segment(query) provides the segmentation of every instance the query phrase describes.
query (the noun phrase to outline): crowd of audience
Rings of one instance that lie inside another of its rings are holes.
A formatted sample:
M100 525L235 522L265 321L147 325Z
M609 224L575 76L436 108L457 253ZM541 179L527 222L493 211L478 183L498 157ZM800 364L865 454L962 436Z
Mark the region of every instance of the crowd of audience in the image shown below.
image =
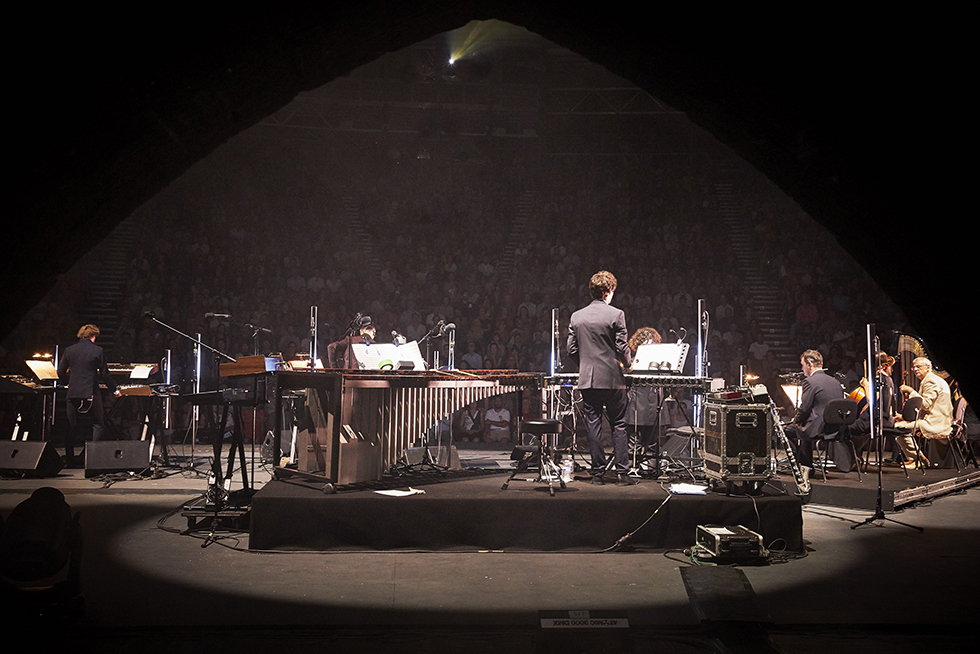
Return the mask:
M101 325L111 338L107 357L118 362L157 361L171 348L181 377L192 366L190 342L145 315L202 339L230 357L280 351L287 359L309 350L310 307L318 307L319 354L330 341L342 338L355 313L370 314L384 341L392 330L418 341L440 320L456 324L456 367L547 372L550 365L552 308L558 310L562 346L571 312L589 301L587 282L594 271L607 268L620 279L614 303L625 310L630 330L652 325L669 341L686 332L694 348L698 299L705 299L710 313L710 374L734 383L741 365L767 378L795 368L799 350L819 346L831 369L859 368L864 323L901 327L902 315L836 241L758 173L653 160L569 160L535 164L530 155L512 154L504 173L496 159L420 159L395 148L370 160L338 169L312 161L285 161L273 154L242 165L242 146L230 145L214 155L210 167L197 166L133 214L137 229L115 325ZM78 264L3 343L3 370L13 372L30 352L72 343L82 314L90 274L99 269L98 248ZM781 292L780 304L791 343L762 330L718 209L716 182L733 182L737 202L754 228L760 268ZM447 361L446 338L429 341ZM206 313L232 314L232 320L204 318ZM775 353L788 347L794 353L788 361Z

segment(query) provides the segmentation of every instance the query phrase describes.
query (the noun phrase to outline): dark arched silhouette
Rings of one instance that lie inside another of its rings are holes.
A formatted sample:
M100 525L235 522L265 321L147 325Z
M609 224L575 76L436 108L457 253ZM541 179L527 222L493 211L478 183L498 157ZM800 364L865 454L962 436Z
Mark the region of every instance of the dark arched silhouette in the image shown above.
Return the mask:
M774 181L838 239L904 311L936 356L971 395L979 390L969 317L971 234L957 234L971 208L954 204L960 179L952 172L941 185L934 171L953 171L957 108L935 90L956 91L958 57L947 56L945 43L908 42L911 35L929 31L919 24L886 30L854 14L806 19L805 23L780 25L774 16L640 16L624 9L534 0L384 2L376 0L341 6L277 7L236 14L173 4L160 7L161 14L102 15L80 7L69 11L17 10L7 17L21 35L19 46L9 46L8 131L13 207L5 219L0 282L0 337L5 335L66 269L133 210L224 141L290 101L300 91L315 88L378 56L475 19L496 18L524 26L605 66L686 113Z

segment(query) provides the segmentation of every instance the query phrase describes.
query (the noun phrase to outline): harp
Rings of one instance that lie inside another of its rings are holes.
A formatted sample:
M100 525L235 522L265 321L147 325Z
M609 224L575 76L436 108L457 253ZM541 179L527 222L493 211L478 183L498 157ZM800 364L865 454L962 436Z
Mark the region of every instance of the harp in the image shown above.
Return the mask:
M929 357L922 340L915 336L898 332L895 349L897 354L898 370L900 377L899 384L907 385L918 391L920 383L918 379L912 372L912 362L919 357ZM934 371L945 377L945 372L932 361ZM900 403L905 403L900 393Z

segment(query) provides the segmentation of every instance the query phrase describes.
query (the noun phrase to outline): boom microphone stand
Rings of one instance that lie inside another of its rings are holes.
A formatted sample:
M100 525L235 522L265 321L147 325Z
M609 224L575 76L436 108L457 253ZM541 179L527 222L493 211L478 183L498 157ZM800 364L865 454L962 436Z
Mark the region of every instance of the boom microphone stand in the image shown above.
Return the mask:
M879 520L891 522L923 532L924 528L898 521L886 516L882 508L882 476L883 438L882 429L884 408L881 404L881 383L877 368L878 354L880 350L880 344L874 333L874 324L867 324L867 354L869 381L871 385L871 391L868 396L870 425L871 433L876 444L877 470L877 492L875 513L864 521L851 526L852 531L863 525L871 524Z
M235 358L203 342L198 334L195 338L156 318L154 312L146 311L143 316L164 328L192 342L194 346L196 362L195 367L195 374L194 393L200 392L201 359L201 348L206 348L218 356L225 358L231 362L235 362ZM191 429L192 433L191 454L191 470L197 469L194 459L194 453L196 445L199 415L199 406L193 406ZM226 315L218 316L215 313L204 317L231 317Z

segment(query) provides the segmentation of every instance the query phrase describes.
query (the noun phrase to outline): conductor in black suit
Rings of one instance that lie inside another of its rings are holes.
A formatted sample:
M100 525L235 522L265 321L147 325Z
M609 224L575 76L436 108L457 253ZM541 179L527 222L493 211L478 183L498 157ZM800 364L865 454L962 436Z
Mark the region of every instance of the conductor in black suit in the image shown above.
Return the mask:
M96 325L86 324L78 332L79 341L66 349L59 362L58 373L59 379L68 383L67 401L67 415L69 426L65 447L66 457L68 465L76 464L74 450L80 416L87 415L92 419L92 441L101 440L105 425L105 418L101 390L98 383L103 382L117 397L121 394L110 374L103 349L94 343L100 332Z
M833 400L844 398L843 388L839 381L824 370L822 354L816 350L806 350L801 356L801 366L805 377L803 382L801 400L797 413L791 424L787 426L786 431L798 463L803 466L812 467L813 441L826 437L824 419L824 409Z
M628 476L629 466L626 426L628 395L624 371L631 367L632 361L624 312L610 304L617 285L617 279L608 271L601 271L592 276L589 286L593 302L572 314L570 321L567 349L570 358L579 364L578 387L581 394L590 450L593 483L602 484L606 461L601 439L602 416L605 411L612 433L615 467L619 485L631 485L637 482Z

